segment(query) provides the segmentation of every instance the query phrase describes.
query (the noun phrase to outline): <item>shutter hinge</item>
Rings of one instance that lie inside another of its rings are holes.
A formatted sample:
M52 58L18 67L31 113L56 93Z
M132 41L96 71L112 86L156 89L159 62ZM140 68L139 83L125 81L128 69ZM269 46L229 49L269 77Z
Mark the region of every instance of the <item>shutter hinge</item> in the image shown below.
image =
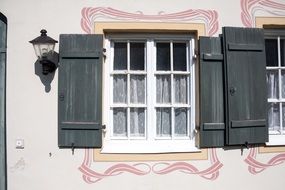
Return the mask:
M107 132L106 125L102 125L102 132L105 133Z
M106 57L107 52L106 48L104 48L102 49L102 53L104 57L105 59Z

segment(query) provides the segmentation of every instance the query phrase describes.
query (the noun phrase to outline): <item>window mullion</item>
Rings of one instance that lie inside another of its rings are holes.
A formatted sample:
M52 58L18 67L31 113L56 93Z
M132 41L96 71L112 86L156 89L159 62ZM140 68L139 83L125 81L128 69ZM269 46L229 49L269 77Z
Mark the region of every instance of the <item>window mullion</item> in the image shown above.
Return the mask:
M171 77L170 83L171 91L171 95L170 99L171 103L171 132L170 130L171 139L174 139L175 128L174 125L175 127L174 120L174 110L173 106L174 102L174 84L173 80L174 82L173 70L174 66L173 65L173 41L171 41L170 44L170 67L171 75L170 73Z
M155 66L156 51L155 47L154 42L153 40L147 40L146 55L147 53L146 57L147 81L147 91L146 95L147 99L147 107L148 111L147 113L148 121L146 129L147 133L147 139L149 140L153 140L155 139L156 131L156 114L155 110L156 92L156 79L154 73L156 67Z
M279 97L279 102L282 98L282 83L281 70L282 69L278 69L278 78L279 84L278 82L279 88L279 93L278 91ZM283 116L282 112L283 112L282 108L282 104L280 101L279 106L279 112L280 124L279 129L281 134L283 133L282 129L283 127L283 123L282 114ZM277 44L278 48L277 46L278 54L278 67L280 68L281 66L281 60L280 43L280 37L278 37L277 40Z
M130 134L130 106L129 108L130 104L130 73L129 75L130 67L130 42L128 39L127 46L127 135L128 139L129 139L131 135Z
M191 139L195 138L194 137L193 132L194 134L195 124L195 68L194 59L191 59L194 57L195 51L195 42L193 38L190 42L189 40L188 51L189 55L187 55L188 59L188 65L190 73L190 74L188 81L190 82L190 88L188 84L188 88L187 86L189 94L188 95L190 107L190 116L188 119L188 128Z
M186 71L190 71L190 77L188 73L187 76L187 98L186 103L190 105L190 108L186 108L187 122L187 129L186 133L187 137L191 137L192 138L191 132L192 132L191 128L193 128L190 126L191 124L190 120L192 119L192 114L191 116L192 110L191 112L192 108L191 93L191 89L189 87L189 83L191 88L192 86L192 79L191 81L192 70L189 69L191 68L190 61L190 54L191 56L190 47L190 42L192 41L189 41L186 46L186 57L187 55L186 64Z
M105 47L110 49L110 52L107 51L108 54L107 59L109 58L110 60L109 62L113 64L103 64L104 68L105 66L106 71L109 71L110 76L105 78L106 83L104 84L109 84L111 89L113 89L113 74L112 76L111 74L113 70L114 62L113 56L114 58L114 42L112 42L108 40ZM107 129L107 133L109 132L110 135L106 135L107 138L109 138L113 137L114 126L113 123L113 109L111 106L110 112L105 112L110 114L107 114L107 118L110 117L110 120L106 119L106 121L105 121L108 127L109 131ZM103 92L109 95L109 98L107 98L107 102L106 105L113 105L113 90L112 91L112 93L107 93L106 90ZM103 113L104 115L104 110ZM104 116L103 118L105 119ZM105 95L104 97L106 97Z

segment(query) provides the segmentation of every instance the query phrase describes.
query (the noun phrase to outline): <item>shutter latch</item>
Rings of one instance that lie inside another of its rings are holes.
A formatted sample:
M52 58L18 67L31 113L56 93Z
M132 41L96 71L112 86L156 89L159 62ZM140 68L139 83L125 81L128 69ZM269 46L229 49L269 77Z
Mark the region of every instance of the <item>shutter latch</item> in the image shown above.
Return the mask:
M74 151L75 147L74 148L74 143L71 144L72 155L74 155Z
M236 87L231 87L229 91L231 96L233 96L235 93L237 89Z
M243 155L243 151L244 147L247 149L249 149L249 143L247 141L243 144L245 145L241 145L241 155Z
M64 94L62 92L59 96L59 100L62 101L64 101Z

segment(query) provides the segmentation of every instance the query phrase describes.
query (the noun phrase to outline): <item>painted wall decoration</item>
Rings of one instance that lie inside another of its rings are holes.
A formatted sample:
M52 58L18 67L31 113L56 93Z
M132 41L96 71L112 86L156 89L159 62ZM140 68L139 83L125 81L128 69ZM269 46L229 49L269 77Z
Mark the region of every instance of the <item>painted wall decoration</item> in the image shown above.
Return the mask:
M255 27L255 19L257 15L258 12L262 12L272 16L285 16L285 1L283 0L242 0L240 1L241 7L241 20L244 26L247 27ZM285 162L285 153L278 154L273 156L267 163L264 163L260 161L258 161L258 148L251 148L249 154L245 160L245 161L248 165L248 171L253 174L257 174L272 166L276 166Z
M256 146L255 148L251 148L249 154L245 160L245 161L248 165L248 170L251 174L255 174L254 175L262 172L270 167L279 165L284 163L285 161L285 153L278 154L272 157L269 161L265 163L257 160L258 159L257 157L258 153L258 149Z
M147 15L140 11L138 11L135 13L131 13L119 10L109 7L97 7L93 8L91 7L87 7L82 9L82 13L81 26L83 30L87 33L92 33L94 26L95 21L100 18L109 19L116 21L125 21L129 22L133 21L146 22L171 22L188 23L192 22L203 23L205 24L206 30L207 35L212 36L218 31L219 24L218 21L218 15L217 11L213 10L208 10L196 9L198 10L189 9L184 11L173 13L166 13L161 11L156 15Z
M219 170L224 166L219 160L216 153L216 149L208 149L209 153L210 160L209 167L205 169L199 169L193 165L188 162L159 162L154 164L148 163L137 163L131 164L121 163L117 163L107 168L105 171L99 172L96 169L95 163L93 159L92 155L94 155L91 149L86 149L84 159L80 167L79 166L79 171L82 173L83 179L85 182L90 184L95 183L107 177L111 177L119 175L126 173L130 173L135 175L140 176L146 175L152 172L152 173L160 175L168 174L176 171L181 172L187 174L197 175L208 180L213 180L217 179L219 175ZM208 163L208 160L204 161Z
M215 149L209 149L209 160L204 161L209 163L209 167L205 169L199 169L188 162L159 162L152 165L149 163L137 163L131 164L121 163L117 163L109 167L104 171L98 172L94 163L92 155L94 155L92 150L87 149L81 166L79 167L79 171L82 172L83 178L86 183L95 183L105 178L120 175L124 173L131 173L138 176L146 175L152 172L152 173L160 175L168 174L177 171L187 174L197 175L209 180L214 180L218 178L219 172L223 165L218 158ZM140 22L171 22L188 23L192 22L205 23L206 33L208 36L212 36L217 33L219 25L218 20L218 13L214 10L203 10L199 9L197 10L189 9L184 11L173 13L165 13L162 11L155 15L148 15L144 14L140 11L133 13L126 12L109 7L87 7L82 9L81 28L87 33L93 33L94 23L99 19L104 19L116 21L133 22L133 21Z
M262 12L266 13L273 16L285 16L285 1L283 0L242 0L240 1L241 5L241 19L244 26L249 27L255 27L255 19L257 12L261 11Z

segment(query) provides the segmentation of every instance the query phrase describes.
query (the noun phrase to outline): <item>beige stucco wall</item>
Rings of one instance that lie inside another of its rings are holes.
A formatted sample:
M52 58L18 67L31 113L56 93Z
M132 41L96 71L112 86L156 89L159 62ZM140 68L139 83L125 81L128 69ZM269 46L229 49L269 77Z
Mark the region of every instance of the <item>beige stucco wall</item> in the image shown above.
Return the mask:
M206 156L201 160L184 160L179 163L193 166L207 176L204 171L209 169L209 173L213 172L217 176L210 180L206 179L197 174L188 174L177 170L163 175L157 174L153 170L143 175L126 172L118 175L105 177L95 183L83 179L83 173L78 169L86 157L86 151L76 149L73 156L71 150L59 149L57 145L57 71L52 79L50 92L46 92L43 82L35 73L35 64L36 59L31 44L27 42L39 35L39 31L43 28L47 29L48 35L56 39L63 33L85 33L81 25L81 12L84 7L110 7L117 10L132 13L146 15L160 15L180 12L191 9L195 10L216 11L218 18L218 29L213 33L214 37L219 34L222 26L244 26L241 17L242 8L240 0L206 0L202 1L186 0L144 0L140 1L128 0L88 0L84 1L72 0L55 1L31 0L20 1L14 0L0 0L0 10L8 19L8 46L7 69L7 163L8 190L39 190L79 189L83 190L100 189L104 190L115 189L136 190L209 189L213 190L228 189L234 190L247 189L256 189L260 190L284 188L285 163L282 162L283 150L279 152L256 154L256 160L260 163L268 163L270 159L276 159L280 157L281 161L274 164L270 163L263 171L255 175L249 172L248 165L245 161L250 152L254 153L255 149L246 149L242 152L240 148L228 150L220 149L206 150ZM154 161L116 162L95 162L92 157L90 165L90 170L101 174L113 166L119 167L118 163L133 166L138 163L152 167L157 163L162 164L159 160ZM285 18L285 10L267 7L256 3L256 7L260 7L264 9L248 9L254 26L256 17L281 17ZM211 24L206 17L197 18L189 16L188 20L155 20L131 19L126 21L137 22L163 22L186 23ZM102 14L90 21L111 22L120 22L120 18L115 19L109 15ZM15 149L16 139L24 139L24 149ZM178 163L174 158L174 161L162 161L169 164ZM274 0L274 2L285 5L283 0ZM214 163L219 163L218 168L210 168ZM216 156L214 160L210 160L214 152ZM145 171L143 167L137 167L143 171ZM272 14L275 10L279 14Z

